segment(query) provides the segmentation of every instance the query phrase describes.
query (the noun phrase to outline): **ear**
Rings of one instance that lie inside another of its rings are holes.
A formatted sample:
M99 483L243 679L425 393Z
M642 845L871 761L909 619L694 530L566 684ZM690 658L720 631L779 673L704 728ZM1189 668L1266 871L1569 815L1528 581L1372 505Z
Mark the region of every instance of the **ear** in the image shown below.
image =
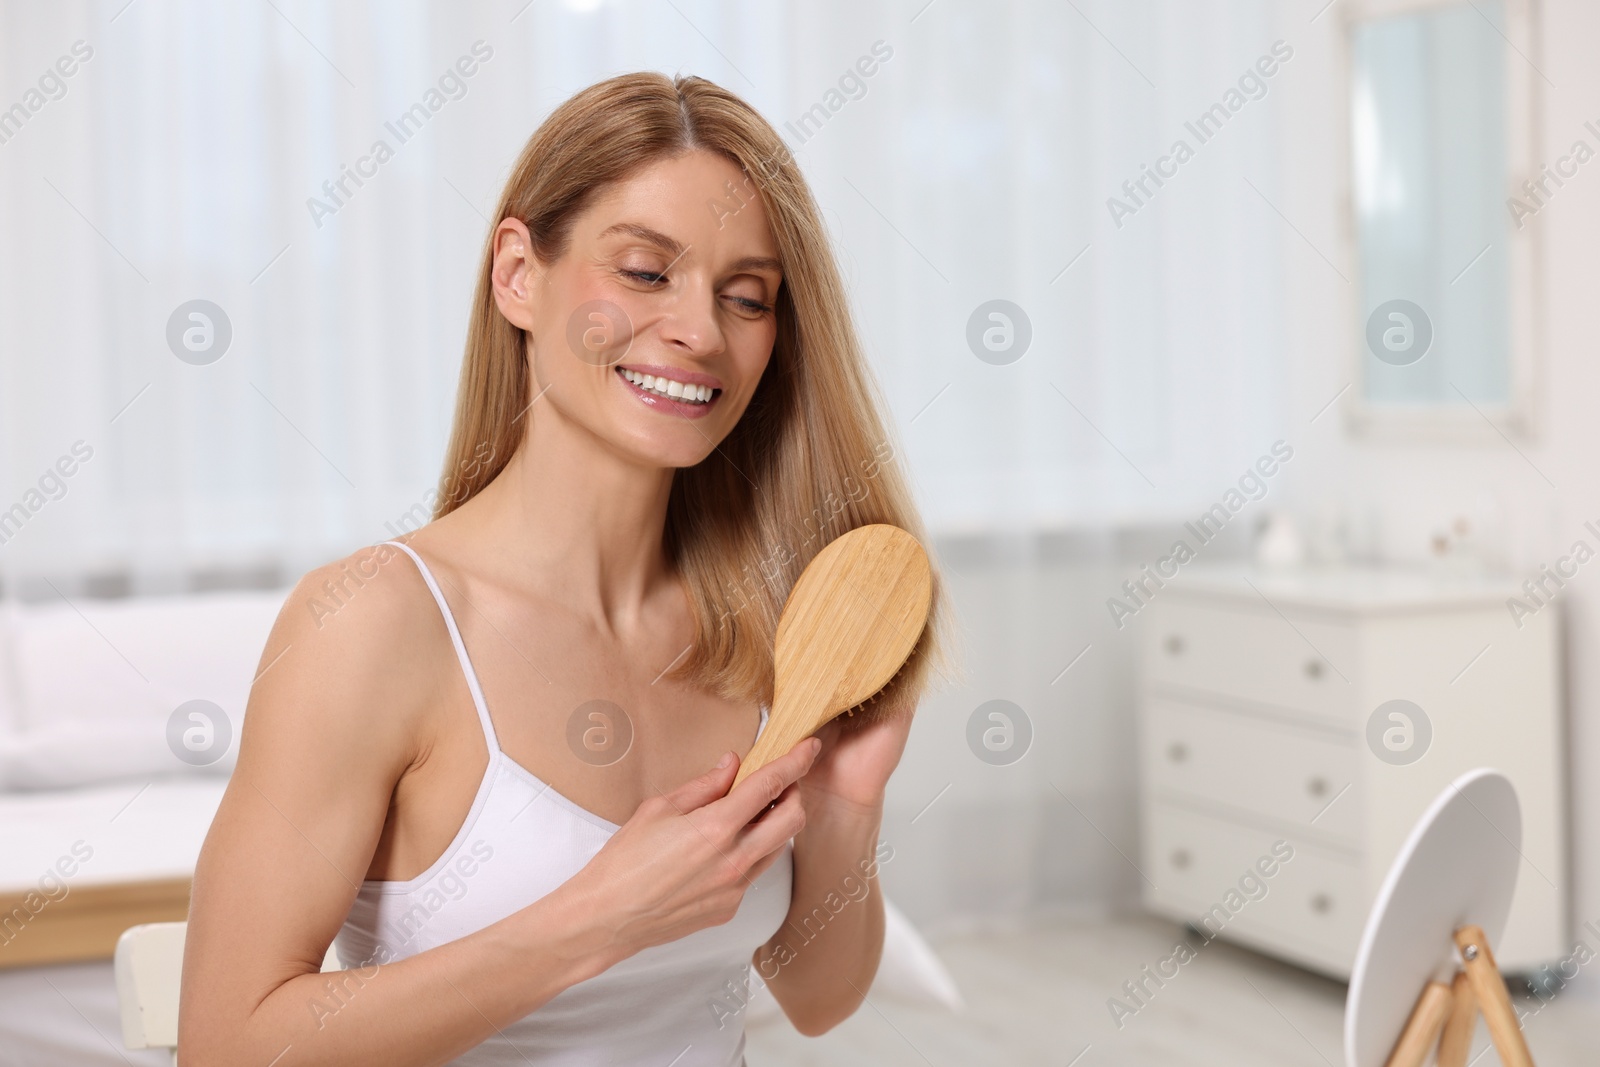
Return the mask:
M533 252L533 242L526 226L520 219L508 218L501 221L495 231L493 243L494 252L491 279L496 305L505 319L521 329L530 330L533 322L534 298L542 283L544 268Z

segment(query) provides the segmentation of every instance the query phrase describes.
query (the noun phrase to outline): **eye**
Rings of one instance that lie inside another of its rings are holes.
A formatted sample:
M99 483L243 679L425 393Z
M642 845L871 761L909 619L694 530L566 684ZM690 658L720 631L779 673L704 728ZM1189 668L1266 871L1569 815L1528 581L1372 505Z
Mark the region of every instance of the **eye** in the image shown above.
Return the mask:
M772 306L752 298L735 296L725 297L740 313L749 317L758 317L774 310Z
M655 287L666 282L666 274L651 271L622 268L617 272L624 277L648 286Z
M750 276L743 276L730 280L721 293L721 299L727 302L734 312L746 318L759 318L774 311L774 305L765 300L766 286Z

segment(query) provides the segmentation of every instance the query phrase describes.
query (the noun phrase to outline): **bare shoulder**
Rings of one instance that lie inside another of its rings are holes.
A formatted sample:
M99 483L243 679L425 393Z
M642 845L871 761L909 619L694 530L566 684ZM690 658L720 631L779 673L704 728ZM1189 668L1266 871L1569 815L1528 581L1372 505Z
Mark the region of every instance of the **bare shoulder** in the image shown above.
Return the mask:
M440 613L415 563L400 548L380 543L306 573L287 596L264 649L249 703L245 742L254 734L270 747L269 738L287 733L303 739L308 730L338 749L353 743L368 752L386 749L392 759L406 760L404 749L420 735L421 720L433 703L450 646ZM241 750L241 759L250 758L248 743Z

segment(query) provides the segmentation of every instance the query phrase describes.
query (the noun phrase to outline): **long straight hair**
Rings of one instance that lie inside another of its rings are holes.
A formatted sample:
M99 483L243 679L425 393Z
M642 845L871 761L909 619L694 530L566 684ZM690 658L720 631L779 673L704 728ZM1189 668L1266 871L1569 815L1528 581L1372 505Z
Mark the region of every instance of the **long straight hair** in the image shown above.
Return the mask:
M528 140L515 165L493 219L517 218L526 225L540 261L551 263L565 253L574 219L599 193L651 163L696 149L720 153L742 169L745 183L709 211L733 211L752 197L760 198L777 247L784 277L776 302L777 333L771 360L741 420L704 462L676 471L665 520L664 550L686 586L697 640L673 673L731 699L772 700L773 644L782 607L803 566L831 539L861 525L889 522L927 541L900 468L854 328L847 299L816 204L784 142L757 112L734 94L702 78L636 72L592 85L556 108ZM453 429L434 518L453 510L492 482L524 440L519 418L531 401L525 333L500 315L492 293L493 225L473 302ZM944 600L936 573L931 620L906 668L867 706L893 711L916 703L938 659Z

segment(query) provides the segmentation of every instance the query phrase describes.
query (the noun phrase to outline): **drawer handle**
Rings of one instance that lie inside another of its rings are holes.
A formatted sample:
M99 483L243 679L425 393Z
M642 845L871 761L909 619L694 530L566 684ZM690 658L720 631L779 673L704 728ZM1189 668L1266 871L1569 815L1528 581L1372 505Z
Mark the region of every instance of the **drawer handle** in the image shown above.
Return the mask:
M1184 763L1188 757L1188 748L1183 742L1173 742L1168 749L1168 755L1170 760L1175 763Z
M1319 776L1320 777L1314 777L1308 781L1307 786L1308 791L1312 797L1319 798L1326 796L1329 790L1329 784L1326 779Z
M1317 893L1311 900L1311 909L1319 914L1326 914L1332 910L1333 904L1332 897L1325 893Z
M1167 653L1172 656L1177 656L1182 654L1185 648L1185 643L1182 637L1176 634L1172 634L1165 639L1164 646Z
M1318 680L1324 675L1324 665L1320 659L1312 659L1307 661L1304 666L1304 672L1307 677L1313 681Z
M1180 848L1173 851L1170 858L1172 865L1179 870L1187 869L1191 863L1191 854L1185 849Z

